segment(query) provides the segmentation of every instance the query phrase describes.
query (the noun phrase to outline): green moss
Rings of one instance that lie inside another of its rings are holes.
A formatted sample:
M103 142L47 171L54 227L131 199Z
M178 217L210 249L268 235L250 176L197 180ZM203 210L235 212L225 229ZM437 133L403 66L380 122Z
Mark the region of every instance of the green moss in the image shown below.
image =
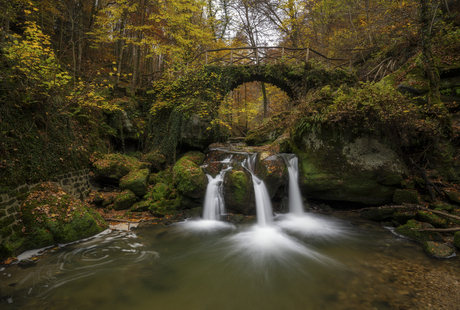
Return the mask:
M442 236L438 232L413 230L411 229L433 228L431 224L426 223L422 223L415 220L410 220L404 225L400 226L395 229L396 232L402 235L419 242L432 241L442 241Z
M426 211L418 211L417 214L418 214L418 218L421 222L425 222L429 223L435 227L440 228L446 228L448 227L450 222L448 219L444 218L441 217Z
M204 161L206 156L202 153L197 151L192 151L187 153L179 160L188 160L192 162L197 165L202 165Z
M136 196L141 197L147 194L148 180L150 171L147 167L146 169L132 170L125 176L120 179L120 185L119 185L121 189L128 189L132 191Z
M393 202L396 204L402 204L406 203L415 204L419 204L421 203L419 198L418 195L417 191L413 190L409 190L397 189L396 190L393 197Z
M96 176L101 179L107 181L117 181L132 171L139 170L147 168L151 165L144 162L140 162L137 158L115 153L111 154L103 155L100 159L93 163L93 170Z
M407 223L407 221L412 220L417 218L417 213L410 211L398 211L393 214L393 219L400 224L403 225Z
M437 243L432 241L426 241L423 246L424 251L431 256L438 258L446 258L450 256L454 253L454 249L444 244Z
M459 250L460 250L460 232L456 232L454 236L454 240L453 243L455 247Z
M231 173L229 177L231 179L229 179L231 191L236 203L243 203L245 200L247 196L247 191L251 188L248 179L247 175L242 171L236 171L232 173Z
M114 201L114 210L123 210L128 209L137 201L137 197L136 196L132 191L128 190L125 190L118 194Z
M200 167L191 161L185 158L181 158L175 165L173 169L174 177L174 181L179 192L186 196L194 198L198 198L203 196L205 192L207 183L207 178L206 176Z

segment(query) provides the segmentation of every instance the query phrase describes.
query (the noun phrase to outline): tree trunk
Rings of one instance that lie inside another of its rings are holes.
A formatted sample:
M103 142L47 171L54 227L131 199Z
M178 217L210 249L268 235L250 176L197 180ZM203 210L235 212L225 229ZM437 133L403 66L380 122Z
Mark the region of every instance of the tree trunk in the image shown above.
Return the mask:
M420 19L422 51L422 59L425 69L425 73L429 81L429 85L428 104L432 105L435 104L441 104L439 87L440 89L440 79L438 71L435 66L435 62L432 54L431 41L431 36L429 12L430 12L429 5L429 0L420 0Z
M263 81L261 84L262 86L263 102L264 118L266 118L268 113L268 100L266 92L265 84Z

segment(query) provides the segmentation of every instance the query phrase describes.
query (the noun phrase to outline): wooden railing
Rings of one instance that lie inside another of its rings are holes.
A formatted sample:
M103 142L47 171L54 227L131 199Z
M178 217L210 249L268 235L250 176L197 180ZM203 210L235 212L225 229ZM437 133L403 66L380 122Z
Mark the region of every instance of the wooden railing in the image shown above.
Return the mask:
M351 72L352 66L352 59L330 58L308 47L304 48L295 48L275 46L265 46L261 47L245 47L225 48L209 50L202 53L205 58L205 62L208 66L212 64L225 66L232 65L257 65L275 63L282 61L287 61L291 60L297 62L308 62L314 59L321 62L325 62L329 68L343 68L345 65Z

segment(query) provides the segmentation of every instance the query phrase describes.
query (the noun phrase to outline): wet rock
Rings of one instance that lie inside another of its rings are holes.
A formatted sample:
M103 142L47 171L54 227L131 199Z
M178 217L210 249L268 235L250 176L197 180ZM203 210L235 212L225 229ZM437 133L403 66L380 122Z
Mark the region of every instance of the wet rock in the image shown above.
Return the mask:
M277 190L282 186L286 184L288 172L285 164L284 159L277 154L273 154L266 152L260 153L259 160L257 164L256 173L257 176L264 181L266 187L269 194L270 198L273 198Z
M250 173L243 169L242 167L237 170L233 170L228 172L224 180L223 189L223 193L226 207L229 212L236 213L240 213L244 214L249 215L255 214L255 199L253 185Z
M403 225L407 223L407 221L412 220L417 218L417 213L412 211L395 211L397 212L393 213L393 217L394 221L398 222L399 224Z
M418 242L422 243L426 241L442 241L442 237L439 232L429 231L419 231L415 229L433 228L432 224L419 222L415 220L410 220L404 225L400 226L395 229L395 232L411 239Z
M135 203L130 209L131 212L141 212L148 211L150 205L148 201L140 201L142 202Z
M438 258L446 258L450 256L454 253L454 249L444 244L438 243L431 241L426 241L423 246L424 251L431 256Z
M135 170L131 171L125 176L121 178L119 183L120 189L127 189L134 193L137 197L142 197L147 194L148 183L148 179L150 171L147 167L146 169Z
M444 192L448 197L450 201L458 205L460 205L460 194L456 192L445 190Z
M380 205L392 202L394 193L408 173L408 170L401 158L393 151L391 146L370 135L354 136L336 132L334 130L321 127L321 130L311 130L294 140L294 151L299 157L300 176L302 191L307 198L338 201L358 202L370 205Z
M36 262L34 260L30 259L23 259L19 261L18 264L21 268L28 268L34 266L35 266Z
M456 248L460 250L460 232L456 232L454 236L454 239L453 244Z
M393 202L396 204L402 204L406 203L415 204L419 204L421 203L419 198L418 195L417 191L413 190L409 190L397 189L396 190L393 197Z
M365 219L376 221L387 221L393 218L393 214L395 213L395 209L372 209L370 210L364 211L361 213L361 217Z
M128 190L124 190L124 191L117 195L114 201L114 210L123 210L128 209L137 201L137 197L136 196L132 191Z

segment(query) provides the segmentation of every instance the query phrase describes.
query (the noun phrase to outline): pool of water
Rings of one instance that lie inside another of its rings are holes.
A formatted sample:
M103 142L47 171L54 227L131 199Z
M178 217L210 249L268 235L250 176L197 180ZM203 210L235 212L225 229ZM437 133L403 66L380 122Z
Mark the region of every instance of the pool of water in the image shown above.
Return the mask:
M264 309L407 309L418 308L420 287L411 282L411 272L442 269L452 273L458 272L458 259L438 260L427 257L418 245L396 237L387 229L355 217L341 215L329 216L309 215L302 219L277 216L272 227L258 227L254 225L228 226L224 229L196 229L196 224L189 230L187 223L168 226L152 226L128 232L113 231L89 240L55 249L41 257L34 266L26 268L17 265L0 270L0 308L5 310L20 309L144 309Z

